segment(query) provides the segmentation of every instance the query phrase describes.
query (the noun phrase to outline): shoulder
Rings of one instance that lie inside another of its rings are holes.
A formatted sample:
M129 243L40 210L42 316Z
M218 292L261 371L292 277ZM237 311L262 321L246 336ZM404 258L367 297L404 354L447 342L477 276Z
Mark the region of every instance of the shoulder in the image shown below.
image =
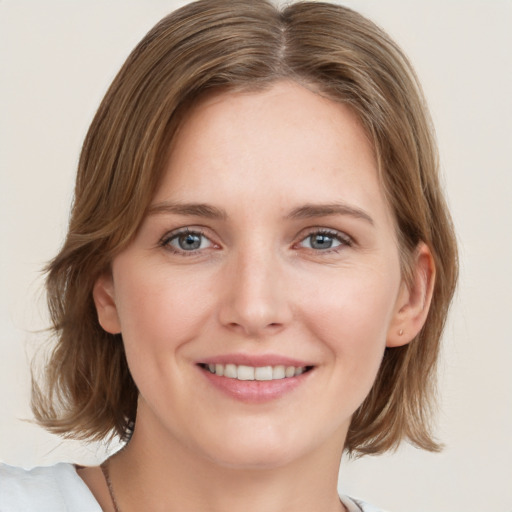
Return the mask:
M57 512L71 510L79 512L101 512L101 509L87 487L76 472L75 467L70 464L61 463L52 466L44 467L38 467L28 470L3 464L0 464L0 512L28 512L37 510L43 512Z
M375 507L360 500L346 496L340 496L341 501L345 506L349 512L387 512L379 508Z

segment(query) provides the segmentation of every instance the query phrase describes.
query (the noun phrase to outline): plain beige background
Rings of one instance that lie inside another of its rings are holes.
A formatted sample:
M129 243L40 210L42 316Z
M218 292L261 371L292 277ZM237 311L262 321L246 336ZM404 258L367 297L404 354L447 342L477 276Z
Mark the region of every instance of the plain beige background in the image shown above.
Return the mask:
M395 512L512 511L512 338L510 325L512 309L512 0L354 0L345 2L380 23L410 55L424 86L438 132L444 180L460 241L461 281L444 339L444 350L440 370L440 407L438 435L447 444L444 453L435 456L406 446L396 454L343 463L339 488ZM30 418L28 357L45 337L33 332L46 326L40 269L57 251L65 231L75 169L82 139L106 88L133 46L157 20L183 2L156 0L0 0L0 235L2 251L0 260L1 320L0 351L0 460L17 465L29 466L65 460L92 463L104 454L105 448L60 441L21 419Z

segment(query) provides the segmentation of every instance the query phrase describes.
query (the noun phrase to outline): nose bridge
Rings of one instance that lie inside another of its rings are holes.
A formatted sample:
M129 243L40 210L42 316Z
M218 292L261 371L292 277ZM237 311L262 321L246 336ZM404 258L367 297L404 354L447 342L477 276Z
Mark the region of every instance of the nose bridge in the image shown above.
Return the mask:
M228 274L226 281L225 299L221 307L221 321L229 327L244 331L248 335L257 336L284 326L291 319L291 312L286 291L284 285L283 263L277 251L272 248L268 241L254 239L246 243L242 244L233 252L230 264L226 270Z

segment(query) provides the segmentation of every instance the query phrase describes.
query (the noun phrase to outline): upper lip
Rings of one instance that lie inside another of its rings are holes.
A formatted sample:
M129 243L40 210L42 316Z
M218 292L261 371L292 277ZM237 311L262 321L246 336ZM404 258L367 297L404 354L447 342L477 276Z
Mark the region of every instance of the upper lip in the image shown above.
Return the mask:
M315 366L310 362L281 355L273 354L249 355L251 354L224 354L222 355L208 357L199 361L198 364L203 364L207 365L212 364L230 364L250 366L254 367L275 366L291 366L298 367Z

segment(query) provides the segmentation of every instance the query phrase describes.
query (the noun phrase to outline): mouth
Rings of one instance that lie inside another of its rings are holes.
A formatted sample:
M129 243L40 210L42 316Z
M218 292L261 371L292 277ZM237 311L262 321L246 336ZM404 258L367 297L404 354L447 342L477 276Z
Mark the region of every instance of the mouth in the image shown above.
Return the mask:
M316 366L309 361L295 359L279 354L224 354L201 360L196 362L196 366L213 388L233 399L248 404L260 404L282 399L288 396L294 396L295 390L302 388L309 382Z
M287 379L299 376L312 370L314 366L288 366L282 365L268 366L257 366L239 365L231 363L223 364L216 363L216 364L199 363L199 366L204 370L219 377L223 377L240 381L270 381Z

